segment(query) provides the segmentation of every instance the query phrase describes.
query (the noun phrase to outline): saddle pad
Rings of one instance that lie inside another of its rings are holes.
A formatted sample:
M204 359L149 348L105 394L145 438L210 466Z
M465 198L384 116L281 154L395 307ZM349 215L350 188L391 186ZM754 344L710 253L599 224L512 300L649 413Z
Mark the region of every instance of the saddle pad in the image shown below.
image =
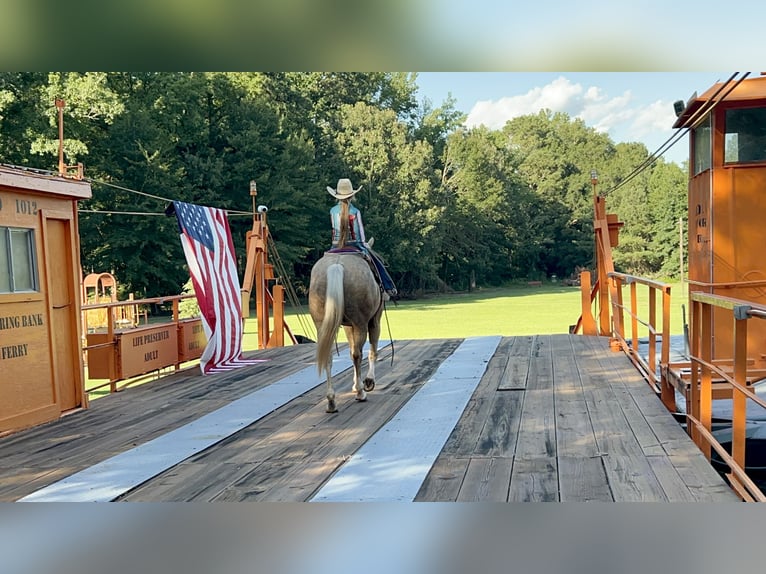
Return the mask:
M350 246L346 246L341 248L332 248L324 253L331 254L363 254L360 248Z

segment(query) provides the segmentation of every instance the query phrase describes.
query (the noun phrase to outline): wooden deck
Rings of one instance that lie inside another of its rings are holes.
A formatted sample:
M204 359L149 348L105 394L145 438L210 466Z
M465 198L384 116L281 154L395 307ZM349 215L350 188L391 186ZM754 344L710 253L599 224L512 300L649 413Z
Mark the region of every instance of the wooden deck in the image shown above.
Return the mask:
M383 500L454 501L735 501L739 499L712 468L623 354L612 352L605 338L568 335L497 337L497 343L456 413L438 394L451 383L444 380L445 367L466 341L459 339L395 341L393 363L391 347L382 352L377 365L377 386L364 404L353 401L349 369L336 377L339 413L325 414L324 386L314 372L312 344L247 353L264 362L224 374L202 377L197 371L178 373L92 401L91 408L50 423L0 438L0 501L47 499L41 495L51 491L64 501L73 483L83 483L90 469L100 469L100 480L119 480L118 460L138 477L135 484L105 499L125 501L317 501L332 483L350 484L347 469L356 463L361 490ZM281 407L264 407L261 415L240 401L252 400L259 408L279 380L284 387L296 384L290 379L310 371L316 380ZM212 446L176 451L175 442L183 442L195 424ZM219 437L211 430L234 424L232 435ZM142 479L141 471L156 461L162 465ZM243 411L252 411L255 422L243 422ZM343 346L336 363L348 356ZM350 492L349 500L367 500ZM399 477L410 486L398 488ZM164 457L173 451L179 460Z

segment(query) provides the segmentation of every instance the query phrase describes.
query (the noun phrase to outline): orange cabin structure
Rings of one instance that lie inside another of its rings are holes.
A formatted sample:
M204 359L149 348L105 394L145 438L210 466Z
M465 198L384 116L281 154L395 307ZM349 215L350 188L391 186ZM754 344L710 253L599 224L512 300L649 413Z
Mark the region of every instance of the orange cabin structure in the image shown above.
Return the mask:
M81 347L80 254L77 213L77 201L92 197L90 183L65 177L0 166L0 433L57 419L64 412L87 406Z
M701 292L766 304L766 77L762 76L735 83L717 83L701 95L694 95L679 114L674 128L689 128L690 149L688 203L688 277L689 293ZM717 308L711 315L712 358L725 360L733 357L733 339L730 312ZM748 358L756 368L763 368L766 363L766 321L754 322L747 348Z

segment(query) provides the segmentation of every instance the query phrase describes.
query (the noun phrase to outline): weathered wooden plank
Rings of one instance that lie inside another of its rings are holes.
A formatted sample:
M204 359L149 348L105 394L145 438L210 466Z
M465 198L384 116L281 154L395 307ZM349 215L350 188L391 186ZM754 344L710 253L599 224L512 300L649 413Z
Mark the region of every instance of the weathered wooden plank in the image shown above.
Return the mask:
M658 456L647 456L647 460L654 474L661 486L669 502L694 502L696 499L671 462L667 455L662 455Z
M465 477L457 498L458 502L507 502L513 462L513 457L471 457Z
M425 502L452 502L456 501L467 472L467 469L471 459L468 457L440 456L435 462L419 490L414 500Z
M211 465L222 463L262 463L279 452L287 450L298 441L305 440L305 433L315 431L317 427L322 428L328 417L324 410L325 392L324 388L318 388L292 401L277 411L216 445L216 448L206 450L190 458L188 462L201 462ZM343 411L337 414L341 421L347 421L350 415L347 408L355 406L349 399L348 393L338 393L338 408L343 407ZM369 398L367 406L374 403L374 397Z
M508 361L498 388L501 390L509 390L522 389L526 388L533 342L534 336L516 336L508 354Z
M122 499L128 501L182 500L191 501L199 500L208 501L218 499L223 491L247 481L256 482L262 481L264 475L269 475L268 464L275 459L283 463L300 464L299 453L306 452L297 448L291 452L291 446L300 440L315 424L309 423L307 419L312 418L319 420L325 414L322 409L324 393L314 393L312 405L303 407L302 413L291 409L291 416L274 414L274 420L282 422L289 420L284 426L266 421L250 427L223 441L216 446L175 466L126 494ZM250 496L265 489L254 489L247 485L246 489ZM338 401L347 410L348 405ZM281 480L282 475L276 475L276 479ZM280 459L279 453L285 457Z
M571 338L559 336L549 337L553 362L554 390L554 405L556 416L556 443L558 457L582 457L586 458L597 456L599 452L589 413L583 392L582 377L587 377L587 373L582 375L574 358Z
M249 475L278 451L283 450L315 425L306 422L306 417L314 417L319 421L324 392L316 388L313 392L294 401L255 424L223 440L214 447L193 456L143 484L121 498L127 501L150 501L161 500L174 491L173 500L213 500L224 490ZM304 422L303 427L297 428L296 420ZM301 409L291 408L295 402L301 405ZM206 476L209 484L204 484Z
M470 458L475 451L481 430L485 425L493 404L494 397L507 364L508 352L516 338L503 338L489 364L483 377L437 459L425 479L415 499L417 501L456 501L471 459Z
M617 384L613 384L612 387L614 393L615 399L621 401L619 407L623 413L630 429L644 453L648 453L652 449L660 445L659 440L645 416L633 400L633 395L626 389L621 387Z
M667 489L666 496L672 500L686 500L687 492L699 501L700 491L712 501L722 495L726 500L733 493L699 452L694 452L694 445L643 378L634 368L626 368L622 365L630 360L621 353L598 355L598 369L591 365L589 369L598 373L597 378L607 371L613 374L610 384L615 392L614 405L618 406L629 422L629 427L640 444L654 475L663 490ZM603 445L610 452L615 453L628 443L620 441L618 449L613 445ZM656 438L656 444L648 433L638 413ZM667 459L658 452L658 445L668 452ZM643 485L645 492L652 492L652 487ZM629 400L619 389L626 391L630 396ZM680 450L673 455L674 444ZM667 468L666 461L672 466L672 470ZM592 339L590 344L595 348L596 344ZM704 481L705 487L696 486ZM675 474L683 485L678 484ZM631 458L636 455L629 451ZM641 462L633 462L634 467Z
M642 457L620 455L611 453L602 458L612 493L616 502L666 502L668 499L662 487L653 472L651 467L646 459Z
M545 336L539 335L534 337L530 357L530 365L528 375L526 389L531 390L553 388L553 368L552 345L550 336Z
M75 468L64 465L55 468L23 467L18 467L12 472L3 472L0 478L0 501L7 502L16 500L36 490L61 479L75 472Z
M518 390L497 392L492 403L486 420L480 432L475 448L474 455L502 457L512 457L515 451L521 417L521 410L524 392Z
M259 396L260 390L253 395L238 400L191 423L89 467L46 488L33 493L24 499L47 501L108 501L161 473L195 453L214 444L229 434L233 433L264 413L258 409L258 403L263 403L265 409L271 409L272 401L285 400L280 396ZM252 419L246 413L251 411Z
M470 399L463 413L444 446L441 452L441 456L471 456L475 452L476 446L481 429L485 426L502 375L505 370L509 349L515 338L503 338L498 346L500 353L496 352L490 361L484 375Z
M642 448L647 449L655 447L660 441L646 419L647 415L657 416L662 415L669 421L673 421L672 415L666 409L642 375L635 369L627 356L621 352L602 353L597 354L597 360L601 373L607 374L607 381L615 395L616 403L622 411L632 430Z
M601 388L586 392L585 397L599 449L599 453L604 454L637 458L643 458L643 451L636 437L631 430L624 414L619 407L614 404L615 396L608 388Z
M494 391L499 386L508 364L508 360L511 350L517 339L516 337L503 337L500 342L493 356L487 366L485 373L484 378L494 381Z
M258 464L226 463L218 464L214 469L208 464L201 463L185 462L174 467L151 480L149 485L141 485L116 499L117 501L168 502L211 501L224 490L244 477L252 473Z
M528 458L516 456L514 462L512 471L508 498L508 502L555 502L560 500L559 489L559 482L558 463L555 456L548 456Z
M691 448L696 448L689 436L684 429L672 416L668 416L667 412L657 415L651 414L645 415L645 419L660 443L661 444L674 441L679 441L687 443Z
M293 466L283 480L275 482L273 486L267 489L254 500L261 501L288 502L302 502L310 500L322 484L347 460L347 456L339 457L327 456L312 457L299 466ZM365 486L370 489L376 489L376 484L372 483Z
M577 357L577 362L583 370L587 372L587 387L584 382L584 396L593 427L600 453L631 458L643 458L643 453L636 437L633 433L612 386L611 382L617 375L612 371L606 369L601 361L604 354L592 346L595 342L584 337L582 341L575 338L573 348Z
M556 444L556 435L553 388L548 389L527 390L524 395L518 438L515 449L516 458L529 459L543 457L555 457L557 453Z
M560 501L565 502L589 502L593 501L610 502L614 500L605 469L601 456L585 457L559 456L557 460L559 480Z
M670 461L697 501L703 502L740 500L739 498L690 440L666 442L662 447L667 451Z
M293 462L282 460L271 460L267 463L263 463L254 468L251 472L247 474L233 484L225 487L211 500L218 502L237 502L256 501L260 498L264 491L264 485L269 485L276 481L280 480L281 476L292 466ZM252 480L253 474L257 472L258 480Z

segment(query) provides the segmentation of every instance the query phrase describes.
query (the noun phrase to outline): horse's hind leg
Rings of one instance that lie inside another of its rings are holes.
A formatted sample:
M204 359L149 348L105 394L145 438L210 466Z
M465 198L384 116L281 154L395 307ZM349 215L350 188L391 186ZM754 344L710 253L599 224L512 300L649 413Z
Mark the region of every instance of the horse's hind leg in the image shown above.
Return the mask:
M375 386L375 364L377 360L377 355L380 330L380 318L378 314L368 323L369 339L370 347L368 353L368 372L363 382L364 390L368 392L373 390Z
M356 401L366 401L366 393L364 388L360 384L360 379L362 364L362 351L367 335L366 330L362 330L354 327L345 327L347 338L349 342L349 347L353 365L353 382L352 391L356 393Z
M332 357L331 355L326 365L327 382L326 380L326 394L327 404L326 413L334 413L338 412L335 395L334 387L332 381Z

